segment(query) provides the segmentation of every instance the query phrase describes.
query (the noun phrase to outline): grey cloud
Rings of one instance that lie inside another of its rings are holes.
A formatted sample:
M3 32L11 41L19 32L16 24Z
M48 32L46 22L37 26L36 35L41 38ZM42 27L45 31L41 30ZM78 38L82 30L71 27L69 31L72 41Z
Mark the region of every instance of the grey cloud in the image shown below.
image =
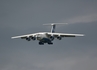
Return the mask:
M61 22L76 23L87 23L96 22L97 20L97 13L95 14L91 14L78 16L73 17L65 20L61 20Z
M33 51L29 49L31 48L25 49L24 47L21 51L21 49L16 49L18 50L12 49L15 50L12 54L11 52L9 56L10 58L10 62L8 62L6 66L5 64L4 67L0 70L17 70L15 69L24 70L29 69L29 70L33 69L36 70L38 69L43 70L47 69L46 70L52 69L53 70L60 70L58 69L65 70L63 69L70 70L79 70L77 69L81 70L84 69L89 70L93 69L91 70L95 70L97 69L96 64L97 66L97 54L96 56L97 52L96 50L97 48L94 49L90 48L85 49L85 52L83 52L83 50L77 49L73 49L65 51L64 51L63 55L62 53L55 52L57 53L51 52L54 50L45 52L47 50L46 48L42 50L42 48L40 53L39 53L36 51L30 52ZM61 49L59 49L60 52L63 50ZM50 49L52 48L47 48ZM80 45L79 47L81 47ZM84 49L84 47L82 48Z
M97 62L97 39L96 35L97 36L97 11L96 6L97 8L97 1L95 0L49 0L4 0L0 0L0 70L60 70L58 69L65 70L97 70L97 66L96 68ZM56 32L76 33L81 33L85 34L85 37L68 38L64 38L60 41L55 39L53 45L48 45L46 44L42 46L38 45L38 41L34 41L28 42L26 40L16 39L12 40L11 37L12 36L25 34L32 33L40 31L50 31L50 27L46 27L42 26L42 24L47 23L51 23L53 22L58 22L77 23L89 23L87 24L76 24L63 26L59 26L57 27L61 27L56 29Z
M90 2L92 1L79 1L81 0L77 1L78 0L70 1L66 1L68 0L64 1L65 0L58 1L55 2L55 0L51 1L30 1L32 0L24 1L20 0L14 1L10 0L9 2L5 1L1 2L2 3L1 6L1 11L2 9L1 13L2 17L1 15L1 19L0 23L4 26L8 27L12 27L13 29L22 30L29 28L34 28L35 25L35 27L42 24L52 22L50 23L55 22L59 22L57 21L63 22L59 20L63 19L67 19L72 17L72 18L76 16L80 16L79 17L88 13L88 14L90 13L92 14L97 12L96 7L96 2L94 1Z

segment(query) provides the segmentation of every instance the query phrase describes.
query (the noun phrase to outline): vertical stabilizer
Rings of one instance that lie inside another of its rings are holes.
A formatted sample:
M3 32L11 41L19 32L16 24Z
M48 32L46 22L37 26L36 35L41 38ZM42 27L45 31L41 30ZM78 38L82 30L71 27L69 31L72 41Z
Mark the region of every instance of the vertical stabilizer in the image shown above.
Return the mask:
M56 32L55 31L56 25L54 24L50 24L52 25L51 32L52 33Z

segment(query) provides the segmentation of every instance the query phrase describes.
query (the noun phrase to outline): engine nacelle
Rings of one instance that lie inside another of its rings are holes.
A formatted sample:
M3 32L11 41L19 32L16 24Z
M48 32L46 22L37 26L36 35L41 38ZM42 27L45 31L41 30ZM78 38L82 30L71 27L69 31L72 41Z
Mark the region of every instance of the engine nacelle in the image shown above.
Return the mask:
M63 38L60 36L58 36L57 39L60 40Z
M26 37L26 40L28 41L32 40L28 37Z
M36 40L36 37L31 37L32 40Z
M52 40L54 40L54 36L52 36L48 37Z
M36 37L28 36L30 37L26 37L26 40L29 41L32 39L32 40L36 40Z

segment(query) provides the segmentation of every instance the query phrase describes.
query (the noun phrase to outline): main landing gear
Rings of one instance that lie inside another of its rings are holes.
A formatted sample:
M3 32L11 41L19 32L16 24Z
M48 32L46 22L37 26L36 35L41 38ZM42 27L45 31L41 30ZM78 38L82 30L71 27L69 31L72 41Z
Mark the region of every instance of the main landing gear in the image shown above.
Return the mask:
M43 42L39 42L39 45L44 45L44 43Z
M51 42L47 44L51 45L54 43Z
M43 42L39 42L39 45L44 45L44 43ZM51 42L46 44L53 45L53 43Z

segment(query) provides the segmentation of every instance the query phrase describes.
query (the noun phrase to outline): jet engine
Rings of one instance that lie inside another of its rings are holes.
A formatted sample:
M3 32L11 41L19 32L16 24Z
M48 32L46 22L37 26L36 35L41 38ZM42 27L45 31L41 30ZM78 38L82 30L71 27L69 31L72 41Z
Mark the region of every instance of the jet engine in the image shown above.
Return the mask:
M29 41L31 40L30 37L26 37L26 40Z
M57 39L60 40L63 38L60 36L58 36Z
M54 36L52 36L48 37L52 40L54 40Z
M26 40L29 41L32 39L32 40L36 40L36 37L29 36L31 37L26 37Z
M31 37L32 40L36 40L36 37Z

